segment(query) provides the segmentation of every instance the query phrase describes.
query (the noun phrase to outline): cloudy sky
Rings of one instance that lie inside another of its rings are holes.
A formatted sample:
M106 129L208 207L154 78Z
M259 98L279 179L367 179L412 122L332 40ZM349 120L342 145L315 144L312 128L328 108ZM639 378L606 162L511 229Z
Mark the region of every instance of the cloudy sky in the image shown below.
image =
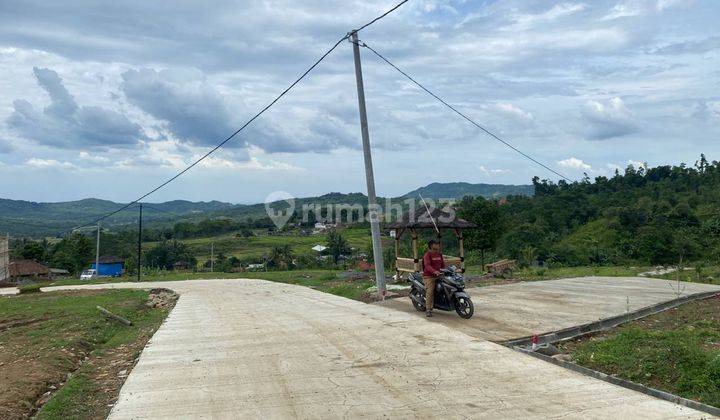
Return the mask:
M123 2L3 0L0 9L0 197L41 201L58 201L94 197L126 202L151 189L217 144L269 102L342 35L391 7L394 1L154 1L127 0ZM702 151L712 160L720 158L720 3L712 0L622 0L575 2L527 1L414 0L359 35L365 41L457 107L511 143L569 177L608 175L630 164L694 163ZM301 197L334 191L365 191L351 44L344 43L285 98L212 157L148 200L218 200L243 203L262 201L271 191L282 190ZM528 183L534 175L554 180L558 177L517 155L443 107L363 49L366 92L378 194L394 196L434 181Z

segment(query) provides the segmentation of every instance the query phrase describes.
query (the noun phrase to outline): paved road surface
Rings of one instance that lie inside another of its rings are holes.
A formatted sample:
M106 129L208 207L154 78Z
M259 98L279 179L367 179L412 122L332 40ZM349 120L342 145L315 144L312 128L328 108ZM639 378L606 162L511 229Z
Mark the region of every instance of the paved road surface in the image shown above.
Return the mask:
M454 313L438 311L433 320L473 336L494 341L501 341L554 331L591 322L625 313L629 310L634 311L655 304L675 299L676 283L663 280L634 277L625 278L611 277L582 277L547 281L527 282L467 289L475 304L475 315L469 320L463 320ZM720 291L720 286L694 283L681 283L682 295L711 291ZM411 304L409 298L387 300L380 305L410 313L417 313Z
M87 287L169 287L182 294L175 308L146 347L122 389L110 419L149 418L434 418L707 418L707 415L560 368L413 314L361 303L298 286L254 280L198 280L194 281L137 284L129 283Z

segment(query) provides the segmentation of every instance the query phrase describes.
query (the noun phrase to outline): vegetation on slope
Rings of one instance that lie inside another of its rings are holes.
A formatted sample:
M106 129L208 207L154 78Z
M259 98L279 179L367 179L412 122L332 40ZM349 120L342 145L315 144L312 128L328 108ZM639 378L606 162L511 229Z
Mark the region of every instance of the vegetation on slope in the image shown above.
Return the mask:
M492 206L479 198L463 201L459 207L462 216L488 226L502 226L488 238L482 238L485 249L503 257L517 258L526 264L535 260L552 264L571 266L587 265L678 264L680 260L691 261L704 260L716 265L720 258L720 162L708 162L703 155L695 166L661 166L649 169L629 167L622 174L618 172L612 178L598 177L593 182L587 177L580 182L555 184L534 178L535 193L533 197L514 196L507 199L497 212L473 210ZM468 236L484 235L488 232L475 232Z

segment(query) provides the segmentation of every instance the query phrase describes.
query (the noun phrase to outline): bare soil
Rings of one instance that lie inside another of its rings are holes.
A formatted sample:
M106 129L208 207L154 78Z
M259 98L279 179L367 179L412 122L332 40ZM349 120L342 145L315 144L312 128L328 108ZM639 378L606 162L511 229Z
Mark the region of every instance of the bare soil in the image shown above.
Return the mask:
M77 418L106 418L127 376L145 345L175 302L174 294L162 293L162 299L151 293L151 300L146 300L144 295L102 291L74 291L70 292L56 292L0 298L0 419L25 419L33 416L44 417L43 408L56 396L62 396L54 413ZM121 326L91 311L95 303L108 305L114 310L125 309L131 314L144 314L134 317L139 321L131 327ZM72 389L80 383L90 386L77 396ZM109 293L118 298L108 300ZM159 316L148 311L160 311ZM27 310L22 306L27 301ZM86 311L79 310L85 305Z

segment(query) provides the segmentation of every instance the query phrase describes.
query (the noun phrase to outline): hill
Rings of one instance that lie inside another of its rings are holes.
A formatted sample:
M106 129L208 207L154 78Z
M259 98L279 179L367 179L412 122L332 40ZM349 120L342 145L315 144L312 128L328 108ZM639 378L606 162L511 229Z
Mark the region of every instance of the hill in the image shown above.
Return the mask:
M426 198L436 199L461 199L466 196L471 196L475 197L480 196L488 199L516 195L531 196L535 193L533 185L517 185L485 184L481 183L475 184L464 182L455 182L453 183L432 183L428 185L409 192L402 197L407 198L416 198L420 195Z
M73 201L49 203L4 199L0 199L0 233L8 232L12 235L43 236L61 235L76 226L92 222L100 216L121 208L124 204L111 201L92 198ZM181 200L175 200L162 203L154 203L144 206L143 219L149 222L167 222L181 218L191 217L195 218L235 206L233 204L216 201L206 202L193 202ZM104 222L104 226L114 226L133 225L137 223L138 211L137 206L133 206L109 218Z
M38 237L65 235L74 227L92 222L101 216L121 207L125 204L94 198L74 201L47 203L5 199L0 199L0 233L8 232L12 235ZM180 221L196 223L206 219L228 218L238 222L244 222L249 219L267 219L266 207L264 203L245 205L235 205L221 201L197 202L175 200L161 203L152 203L144 205L143 222L146 227L168 227ZM478 196L493 198L511 195L532 196L533 185L507 185L459 183L434 183L412 191L398 198L402 201L408 198L418 199L418 193L430 199L449 198L459 199L465 196ZM318 196L295 199L296 220L303 217L303 211L314 205L324 208L331 204L342 204L367 206L367 195L360 193L342 193L334 192ZM137 206L133 206L103 221L103 226L113 228L134 228L137 222L138 212ZM283 202L276 202L271 207L278 209L284 206ZM378 196L378 203L385 204L385 198Z

